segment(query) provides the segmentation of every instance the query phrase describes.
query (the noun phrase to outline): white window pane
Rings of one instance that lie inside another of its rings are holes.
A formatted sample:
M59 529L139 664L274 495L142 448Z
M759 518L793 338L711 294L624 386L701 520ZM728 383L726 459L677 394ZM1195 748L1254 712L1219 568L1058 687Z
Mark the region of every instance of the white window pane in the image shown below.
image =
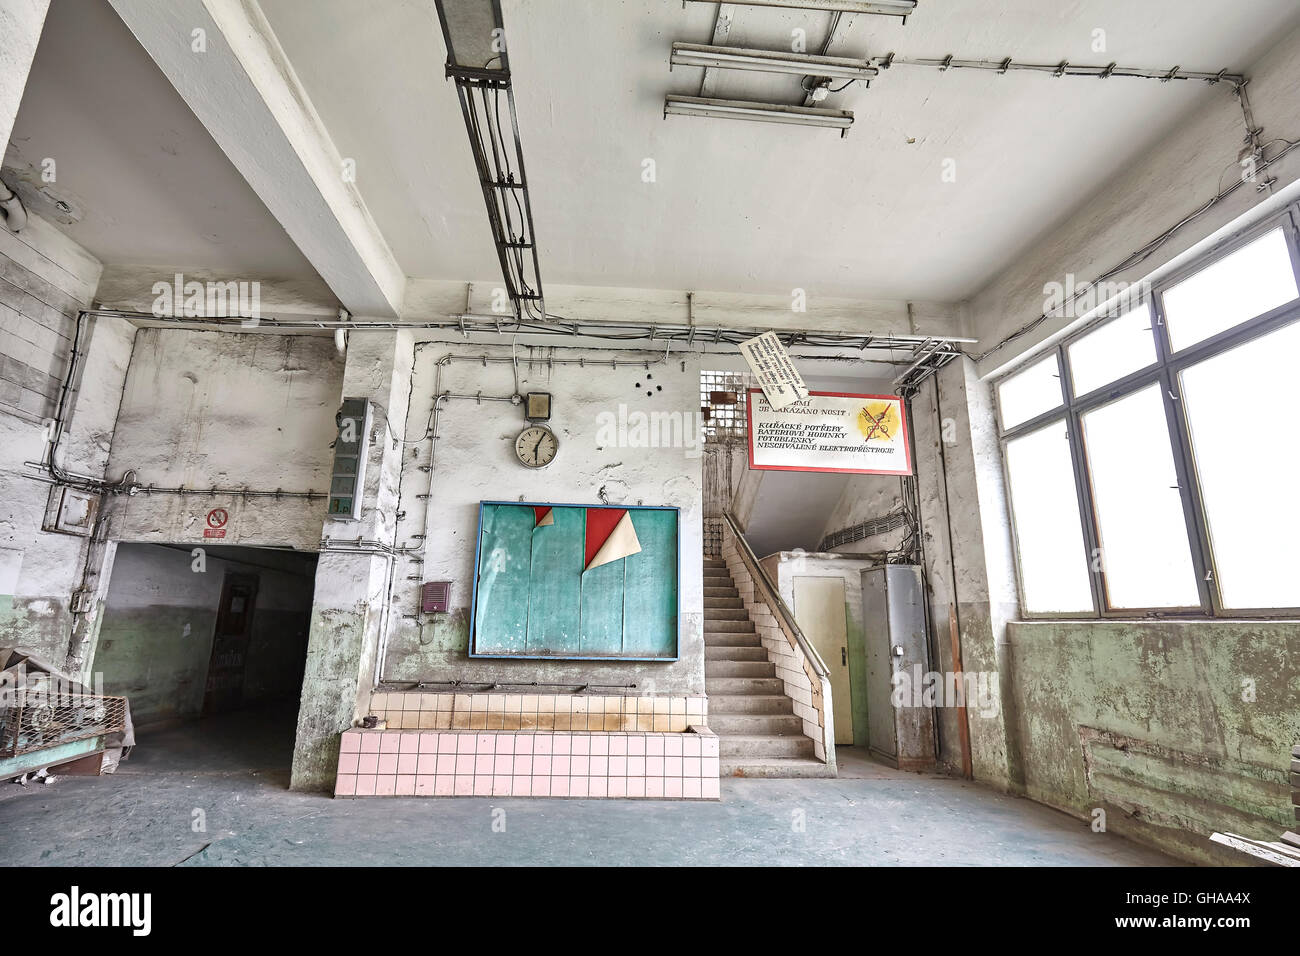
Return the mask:
M1006 452L1012 513L1015 524L1025 612L1088 612L1094 610L1066 426L1062 421L1008 442Z
M1174 608L1199 606L1200 602L1167 426L1160 384L1153 385L1081 416L1097 519L1101 556L1110 608Z
M1075 395L1084 395L1130 373L1147 367L1157 361L1149 305L1143 305L1106 323L1071 344L1067 350Z
M1287 421L1295 416L1286 409L1295 409L1294 357L1300 350L1300 325L1291 325L1200 363L1182 372L1182 390L1223 604L1230 609L1300 607L1300 562L1296 557L1300 533L1300 501L1296 494L1296 477L1300 472L1300 454Z
M1008 429L1057 407L1063 403L1056 355L1054 351L1048 357L1005 379L998 386L998 397L1003 429Z
M1298 294L1294 271L1283 232L1278 228L1184 280L1164 293L1163 299L1171 344L1176 352L1293 300Z

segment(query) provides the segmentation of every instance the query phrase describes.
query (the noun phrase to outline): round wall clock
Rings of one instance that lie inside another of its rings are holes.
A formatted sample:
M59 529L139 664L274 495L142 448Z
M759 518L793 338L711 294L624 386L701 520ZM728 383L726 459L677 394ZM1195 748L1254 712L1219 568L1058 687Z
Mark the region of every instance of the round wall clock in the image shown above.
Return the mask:
M515 440L515 452L521 463L527 467L534 468L544 467L554 461L558 448L558 440L552 431L540 425L531 425L523 430Z

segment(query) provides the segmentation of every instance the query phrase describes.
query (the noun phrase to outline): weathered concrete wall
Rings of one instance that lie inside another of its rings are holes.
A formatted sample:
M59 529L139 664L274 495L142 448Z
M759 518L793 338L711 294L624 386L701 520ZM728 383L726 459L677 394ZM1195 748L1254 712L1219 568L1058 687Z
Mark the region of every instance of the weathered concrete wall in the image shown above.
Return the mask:
M838 502L828 518L821 533L822 542L829 535L870 520L884 517L902 508L903 498L900 478L892 476L854 475L849 478ZM866 554L886 551L899 547L907 536L907 528L904 526L855 541L831 547L832 551L848 554Z
M1243 858L1208 842L1209 833L1226 830L1268 841L1294 826L1287 775L1291 748L1300 737L1300 621L1135 622L1077 621L1014 622L1008 627L1017 722L1027 796L1091 819L1094 809L1105 809L1107 828L1202 862L1241 863Z
M139 330L113 442L109 471L115 476L131 469L142 486L195 488L197 494L148 494L112 497L108 509L111 538L127 541L202 543L207 511L224 507L230 516L221 544L284 546L313 551L319 544L326 508L325 500L254 498L201 492L214 486L265 491L327 491L344 364L329 336L215 332L151 328Z
M394 681L505 681L636 685L636 694L700 694L704 688L702 618L702 457L696 429L700 362L696 355L663 357L664 353L579 349L530 350L519 348L519 391L550 391L553 397L552 429L560 440L556 463L539 471L525 468L516 460L512 442L525 425L521 409L507 402L454 398L444 403L439 419L436 468L430 474L428 443L408 449L402 476L400 542L416 541L427 530L422 565L403 559L395 576L398 588L386 651L383 678ZM671 663L469 660L467 656L479 500L666 505L680 507L681 609L679 661ZM511 348L428 341L419 346L406 431L410 440L422 435L430 416L437 361L447 354L466 358L511 356ZM517 390L511 365L457 360L445 366L440 389L458 396L509 396ZM618 434L617 421L639 412L676 413L687 426L674 447L640 447L631 429ZM418 585L408 574L423 580L452 580L452 613L427 620L422 630L407 616L415 613ZM586 365L546 365L548 355ZM641 363L611 369L611 359ZM432 490L428 501L416 497ZM612 422L612 434L601 433Z
M48 445L44 421L54 414L70 354L78 310L89 305L101 269L97 260L35 215L20 235L0 230L0 645L15 645L61 666L65 660L75 619L70 610L71 593L82 586L87 550L87 538L41 530L51 486L32 477L39 474L24 463L43 461ZM135 329L120 319L91 319L83 330L81 372L74 381L57 461L66 470L95 477L102 476Z
M128 695L136 723L196 716L202 709L216 619L226 573L255 574L259 579L244 679L244 699L250 702L265 699L297 699L306 647L306 625L310 612L313 583L301 556L287 556L292 560L276 562L274 553L264 558L281 567L245 563L208 552L198 572L189 550L144 544L118 545L91 669L103 675L105 693Z

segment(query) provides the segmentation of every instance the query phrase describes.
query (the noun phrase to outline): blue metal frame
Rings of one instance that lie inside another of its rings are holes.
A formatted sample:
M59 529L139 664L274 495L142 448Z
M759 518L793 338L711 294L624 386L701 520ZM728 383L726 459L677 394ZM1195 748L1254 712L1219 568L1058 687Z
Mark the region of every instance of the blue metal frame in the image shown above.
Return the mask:
M647 662L671 663L680 660L681 615L681 508L674 506L613 505L596 504L514 501L481 500L476 533L468 657L475 659L490 659L564 661ZM486 506L498 506L619 509L629 511L673 511L676 515L676 623L672 657L575 656L512 654L481 654L476 652L478 587L484 511Z

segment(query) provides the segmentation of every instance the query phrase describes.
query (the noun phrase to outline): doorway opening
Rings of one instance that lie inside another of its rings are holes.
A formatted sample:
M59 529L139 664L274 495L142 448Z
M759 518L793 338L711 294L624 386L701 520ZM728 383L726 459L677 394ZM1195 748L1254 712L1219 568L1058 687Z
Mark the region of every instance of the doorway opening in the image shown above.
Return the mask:
M197 768L265 772L289 779L311 616L317 555L285 549L124 543L117 546L92 668L107 694L127 696L137 731L137 746L131 762L169 769Z

